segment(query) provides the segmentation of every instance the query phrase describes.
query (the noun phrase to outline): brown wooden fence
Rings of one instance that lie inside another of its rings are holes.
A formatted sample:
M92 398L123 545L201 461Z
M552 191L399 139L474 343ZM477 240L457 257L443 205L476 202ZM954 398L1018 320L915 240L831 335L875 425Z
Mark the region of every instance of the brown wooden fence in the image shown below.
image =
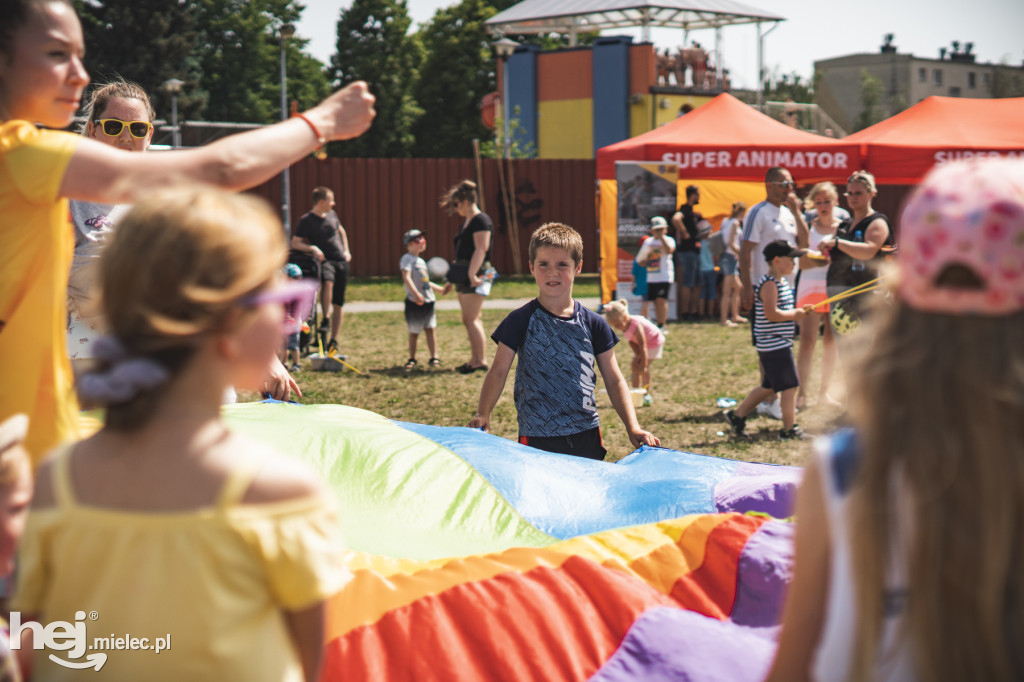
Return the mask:
M356 276L398 275L398 261L405 250L400 239L405 231L415 227L428 233L427 259L436 255L450 260L454 255L453 239L463 221L457 216L449 216L438 206L441 194L463 178L477 179L473 159L328 159L321 162L309 157L290 168L292 225L311 207L312 188L322 185L334 190L339 218L347 231L353 256L351 273ZM517 160L502 163L501 175L497 159L482 160L482 208L492 219L496 228L492 240L492 261L501 274L515 272L509 222L506 218L500 185L513 186L518 227L518 249L522 272L528 273L528 244L531 233L544 222L563 222L580 231L584 242L584 272L597 272L599 259L595 196L596 169L594 160ZM252 190L278 208L281 203L281 181L279 176Z

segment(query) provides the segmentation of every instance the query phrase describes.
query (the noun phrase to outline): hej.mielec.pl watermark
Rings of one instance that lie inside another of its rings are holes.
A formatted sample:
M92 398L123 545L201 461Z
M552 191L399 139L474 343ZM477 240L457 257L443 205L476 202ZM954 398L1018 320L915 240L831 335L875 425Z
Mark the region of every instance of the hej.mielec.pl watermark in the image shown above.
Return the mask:
M10 628L11 648L17 650L21 648L22 631L31 630L33 634L33 648L39 650L44 648L57 651L66 651L67 660L52 654L48 655L50 660L65 667L77 669L93 668L98 672L106 662L107 654L103 651L120 650L140 650L153 651L158 654L171 649L171 634L151 639L111 634L103 637L94 637L90 645L86 630L86 611L76 611L74 624L64 621L53 621L44 627L41 623L32 621L22 624L20 612L11 612L9 622ZM88 613L89 620L97 620L99 616L95 611ZM95 652L87 655L84 660L78 661L87 650Z

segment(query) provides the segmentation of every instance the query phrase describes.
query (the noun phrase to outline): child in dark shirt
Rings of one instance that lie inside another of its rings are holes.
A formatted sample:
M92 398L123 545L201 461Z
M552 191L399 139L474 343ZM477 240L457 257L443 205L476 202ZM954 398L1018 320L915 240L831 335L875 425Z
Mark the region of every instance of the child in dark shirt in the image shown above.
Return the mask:
M477 412L468 426L488 430L491 412L501 394L513 359L519 354L514 393L518 418L520 442L544 450L602 460L607 452L602 444L595 401L596 369L600 371L613 406L626 428L632 445L661 445L657 438L640 427L630 398L628 386L618 367L613 348L618 339L601 316L585 308L571 296L573 283L582 266L582 238L570 226L550 222L533 233L529 247L530 269L539 287L538 298L508 315L491 336L498 346L482 387Z

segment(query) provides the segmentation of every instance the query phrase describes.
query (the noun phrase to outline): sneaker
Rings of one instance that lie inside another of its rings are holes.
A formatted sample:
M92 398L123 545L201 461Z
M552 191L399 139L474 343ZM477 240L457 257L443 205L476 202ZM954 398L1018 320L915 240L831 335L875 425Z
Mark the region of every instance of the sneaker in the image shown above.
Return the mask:
M724 418L730 426L735 436L744 436L746 418L736 415L735 410L729 410L723 413Z
M766 416L778 420L782 420L781 406L779 400L776 400L771 403L760 403L757 407L757 415Z
M795 424L788 430L780 430L778 438L780 440L806 440L810 438L802 429L799 425Z
M295 373L301 371L301 367L299 363L293 363L288 369L289 373Z

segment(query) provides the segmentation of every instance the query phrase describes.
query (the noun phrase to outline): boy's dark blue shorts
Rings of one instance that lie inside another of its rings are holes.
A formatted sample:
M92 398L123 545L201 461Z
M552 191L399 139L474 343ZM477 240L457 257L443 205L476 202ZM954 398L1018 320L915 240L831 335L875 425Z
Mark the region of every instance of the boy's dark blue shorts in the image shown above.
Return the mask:
M607 452L603 445L599 426L589 430L575 434L564 436L545 437L519 435L519 443L549 452L565 454L597 460L603 460Z
M785 348L773 351L758 352L764 372L764 376L761 386L779 393L800 386L791 348Z

